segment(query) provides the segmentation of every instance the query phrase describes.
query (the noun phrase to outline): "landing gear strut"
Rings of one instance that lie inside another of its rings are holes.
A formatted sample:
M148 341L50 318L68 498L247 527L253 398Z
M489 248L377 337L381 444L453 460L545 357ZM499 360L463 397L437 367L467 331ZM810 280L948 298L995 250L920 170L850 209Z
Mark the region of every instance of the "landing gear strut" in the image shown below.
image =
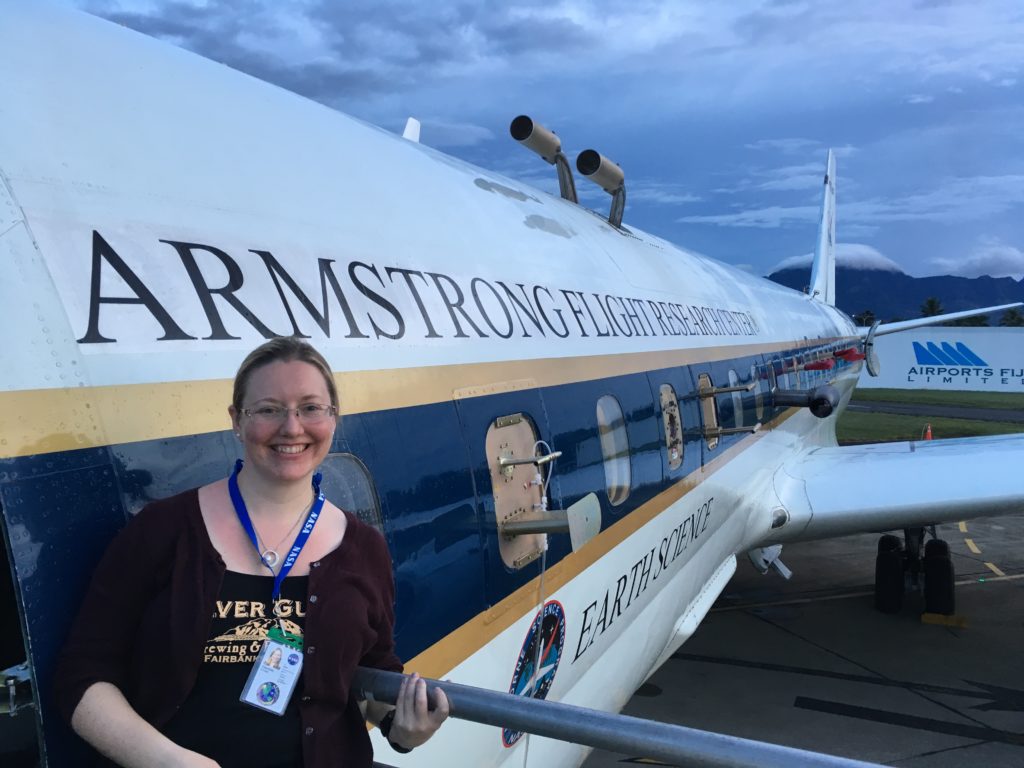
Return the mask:
M874 593L876 609L884 613L896 614L902 610L904 595L909 590L924 591L924 612L951 615L955 612L955 598L954 589L955 575L948 545L945 541L935 538L935 530L932 526L930 530L932 538L924 545L925 528L909 528L904 530L903 540L892 534L882 535L879 540L876 560Z

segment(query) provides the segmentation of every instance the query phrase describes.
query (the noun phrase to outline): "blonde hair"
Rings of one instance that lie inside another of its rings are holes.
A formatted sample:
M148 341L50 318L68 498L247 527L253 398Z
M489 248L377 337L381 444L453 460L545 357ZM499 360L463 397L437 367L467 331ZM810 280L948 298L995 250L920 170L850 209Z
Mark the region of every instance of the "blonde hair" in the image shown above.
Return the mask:
M331 404L337 408L339 404L338 394L331 368L323 356L309 343L294 337L278 337L261 345L248 354L239 367L234 380L232 403L237 412L241 410L251 376L255 370L275 362L289 362L296 361L308 363L316 368L323 377L329 393Z

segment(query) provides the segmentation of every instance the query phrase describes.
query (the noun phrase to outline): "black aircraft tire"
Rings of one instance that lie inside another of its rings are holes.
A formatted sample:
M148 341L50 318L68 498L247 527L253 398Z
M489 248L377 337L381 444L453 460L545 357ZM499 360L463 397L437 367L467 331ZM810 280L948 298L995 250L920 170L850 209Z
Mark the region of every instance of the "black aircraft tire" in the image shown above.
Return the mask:
M952 616L955 612L955 573L952 561L948 554L948 546L945 555L933 554L924 558L924 586L925 612ZM936 543L930 540L929 544Z
M891 534L883 534L878 541L878 553L880 554L886 552L902 549L902 541L898 536Z
M890 549L879 553L876 558L874 593L876 610L884 613L895 614L902 610L904 591L904 573L902 551Z
M941 557L948 558L950 555L949 545L945 540L937 539L930 539L925 546L925 558Z

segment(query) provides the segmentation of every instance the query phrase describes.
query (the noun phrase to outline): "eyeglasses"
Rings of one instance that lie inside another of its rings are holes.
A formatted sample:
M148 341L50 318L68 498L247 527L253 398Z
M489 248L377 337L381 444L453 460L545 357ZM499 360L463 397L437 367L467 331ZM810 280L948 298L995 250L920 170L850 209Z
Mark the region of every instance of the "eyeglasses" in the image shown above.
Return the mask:
M308 403L292 408L266 405L254 408L242 408L241 413L257 422L265 424L282 424L291 413L295 413L300 422L307 424L313 424L322 422L335 416L338 409L332 405L327 405Z

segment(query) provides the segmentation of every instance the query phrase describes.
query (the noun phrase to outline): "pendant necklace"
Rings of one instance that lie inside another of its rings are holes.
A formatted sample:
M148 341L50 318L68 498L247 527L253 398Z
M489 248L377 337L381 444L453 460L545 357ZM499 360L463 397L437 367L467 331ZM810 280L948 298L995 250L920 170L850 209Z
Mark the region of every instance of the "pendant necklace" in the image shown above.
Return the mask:
M262 538L257 530L254 528L261 550L260 559L268 568L273 569L280 560L280 556L277 550L286 540L312 505L312 501L303 507L292 526L275 546L271 548L265 547Z

